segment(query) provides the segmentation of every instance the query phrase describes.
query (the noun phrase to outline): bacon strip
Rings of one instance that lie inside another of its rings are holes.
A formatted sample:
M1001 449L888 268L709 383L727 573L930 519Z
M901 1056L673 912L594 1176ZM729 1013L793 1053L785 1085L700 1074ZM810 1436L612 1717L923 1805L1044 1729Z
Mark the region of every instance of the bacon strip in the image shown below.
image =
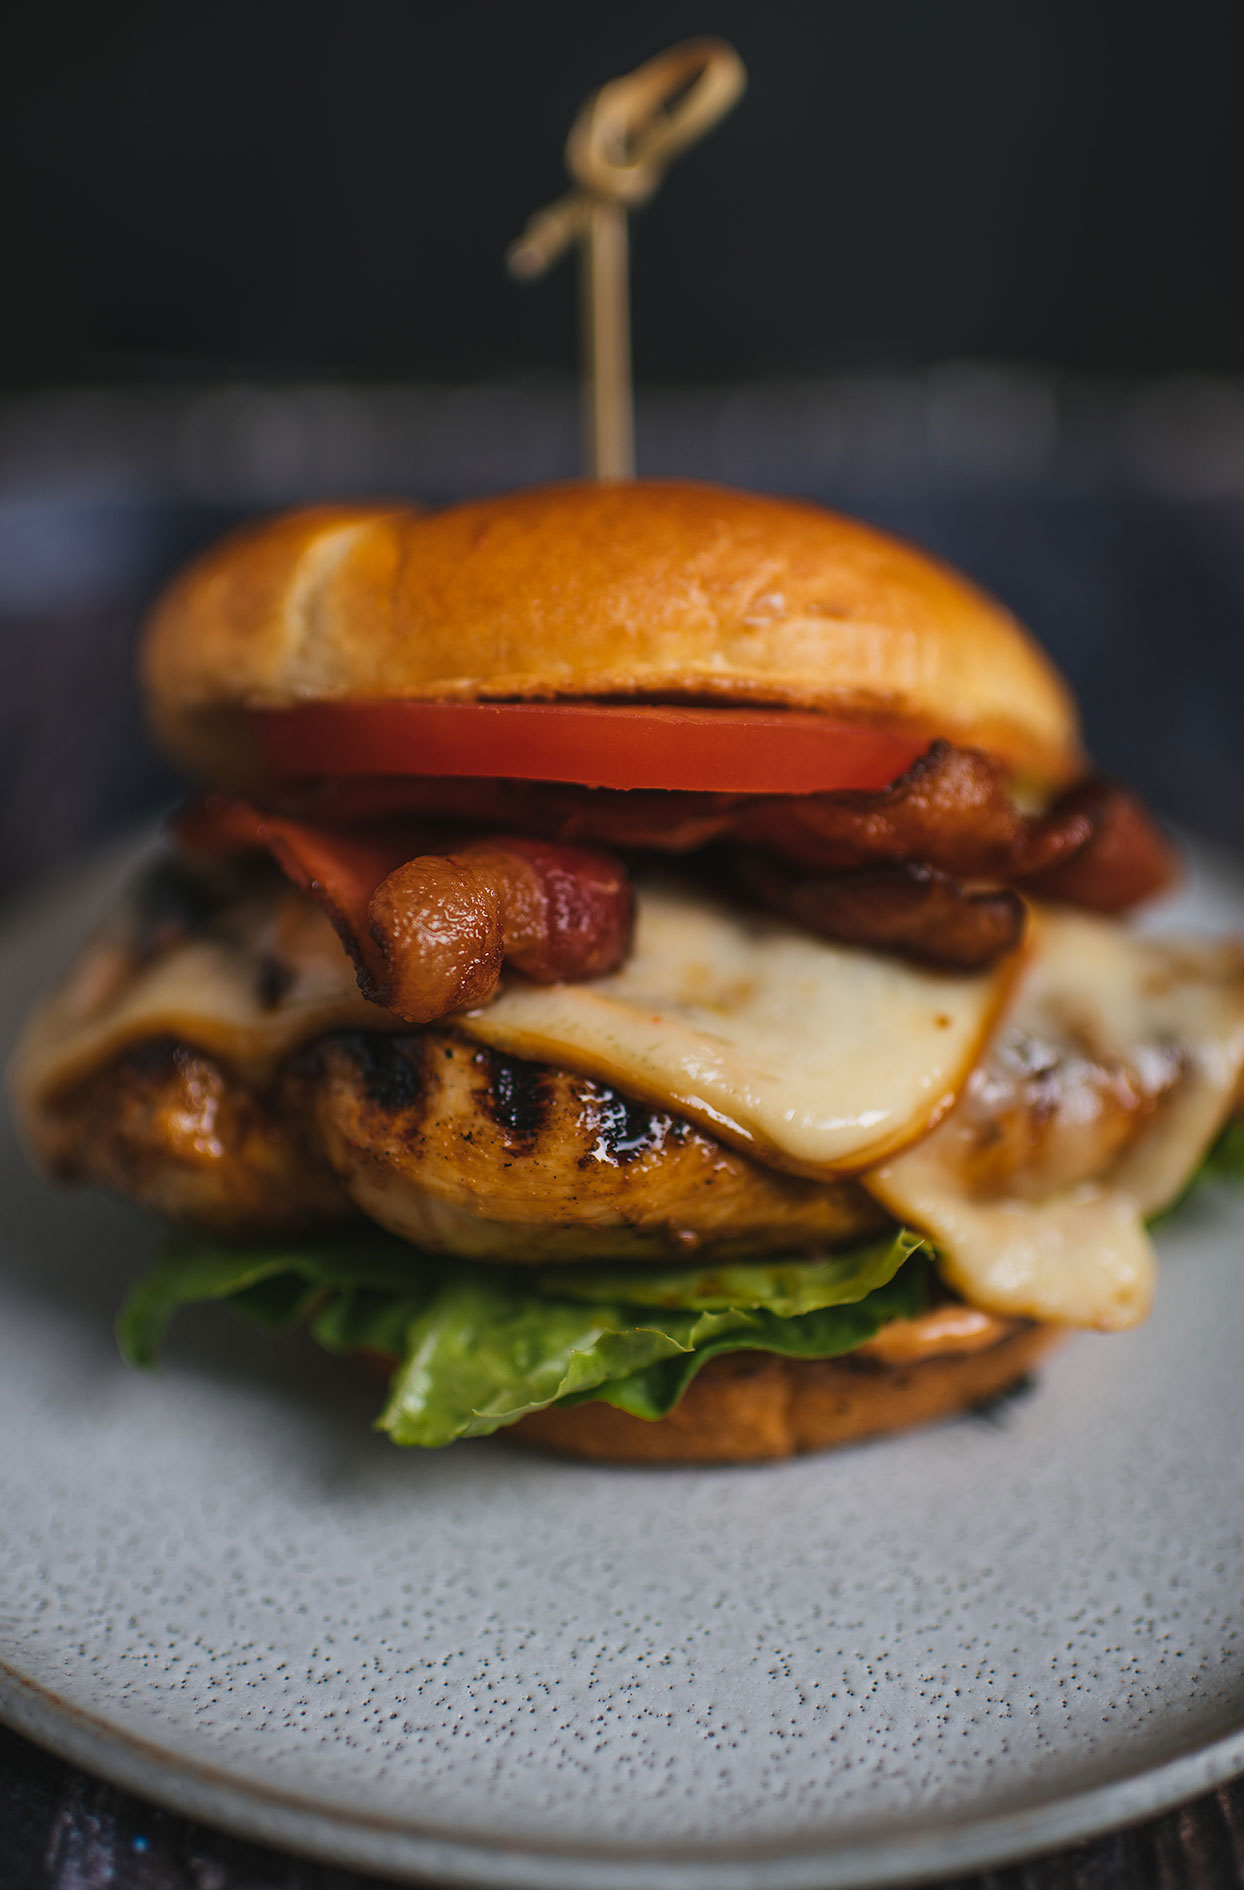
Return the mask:
M937 741L904 777L879 793L840 792L742 810L734 822L740 840L764 847L786 861L819 871L850 869L881 862L925 864L956 877L1020 882L1028 891L1107 913L1121 912L1164 889L1175 876L1174 854L1139 801L1124 789L1097 776L1075 785L1044 816L1026 817L1015 807L1004 770L985 754Z
M293 806L331 808L363 818L399 808L409 816L455 818L537 833L548 839L683 854L715 842L732 842L821 874L883 863L922 863L959 878L1023 883L1039 894L1109 913L1121 912L1166 888L1175 875L1174 855L1143 807L1128 791L1095 777L1076 785L1043 816L1025 816L1015 807L1007 772L986 754L937 741L905 775L885 790L784 797L579 789L552 784L479 780L333 781L296 790Z
M1064 833L1080 822L1087 826L1088 836L1080 847L1062 846L1056 859L1025 877L1025 889L1039 897L1069 903L1108 915L1123 912L1171 885L1178 873L1174 853L1138 801L1126 791L1098 777L1072 787L1059 803L1049 819L1063 823Z
M537 983L598 977L617 968L629 951L633 921L633 894L624 868L604 853L516 838L473 842L450 855L424 855L399 866L373 891L368 910L368 933L375 950L360 981L365 994L412 1023L422 1023L483 1002L494 993L504 960Z
M514 829L564 843L589 842L610 847L683 854L726 836L736 809L756 804L756 796L657 790L618 790L492 778L340 777L283 785L273 790L272 803L302 819L338 821L376 821L395 817L449 819L493 829Z
M426 852L427 834L393 822L359 830L321 825L264 812L247 803L214 796L183 814L176 828L183 845L200 852L267 850L293 883L321 903L351 954L364 996L418 1025L489 999L507 962L536 982L586 979L616 969L630 949L634 898L623 866L605 853L514 837L473 841L448 852Z
M936 968L962 972L982 970L1021 944L1025 924L1024 902L1011 890L971 891L939 870L914 863L881 864L821 877L799 877L757 855L743 855L739 864L744 884L768 907L819 935L840 942L890 951Z
M785 804L770 800L737 814L734 829L743 843L764 848L790 863L821 872L849 869L869 864L915 860L957 874L1004 876L1013 862L1025 825L1014 805L1005 772L985 754L937 741L903 777L881 791L846 791L793 799Z

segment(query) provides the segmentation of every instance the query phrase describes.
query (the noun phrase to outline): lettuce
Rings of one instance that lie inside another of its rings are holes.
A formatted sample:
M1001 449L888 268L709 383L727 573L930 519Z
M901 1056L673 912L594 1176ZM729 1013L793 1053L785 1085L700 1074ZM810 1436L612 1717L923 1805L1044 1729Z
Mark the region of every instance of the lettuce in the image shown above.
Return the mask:
M124 1359L136 1367L151 1368L174 1312L187 1304L227 1300L233 1310L273 1332L306 1323L317 1341L330 1351L370 1350L399 1355L410 1321L425 1303L434 1284L424 1270L410 1265L410 1250L387 1238L324 1239L278 1247L234 1246L186 1236L169 1240L156 1266L129 1292L117 1321L117 1338Z
M1218 1182L1244 1185L1244 1117L1236 1116L1227 1122L1197 1168L1192 1172L1175 1198L1166 1206L1148 1218L1147 1224L1152 1231L1164 1229L1194 1194L1198 1193L1204 1184Z
M267 1247L178 1238L128 1297L117 1323L122 1353L136 1366L151 1366L172 1315L186 1304L216 1300L270 1331L305 1325L316 1342L333 1353L370 1353L397 1361L378 1425L397 1443L432 1447L493 1432L532 1411L596 1398L647 1420L666 1416L707 1361L731 1351L750 1350L824 1359L854 1350L894 1318L915 1316L928 1305L931 1252L923 1237L905 1230L865 1245L812 1257L717 1264L495 1266L428 1256L372 1227L330 1237ZM1244 1179L1244 1119L1226 1126L1185 1193L1205 1179Z
M398 1443L432 1447L491 1432L534 1410L596 1397L647 1419L666 1415L708 1359L739 1348L821 1359L855 1349L895 1317L914 1316L928 1303L928 1269L921 1237L904 1231L868 1245L810 1259L783 1259L715 1267L615 1266L505 1267L431 1258L373 1229L327 1239L259 1249L179 1238L129 1296L117 1322L121 1351L134 1365L151 1365L172 1315L185 1304L217 1300L273 1331L302 1324L330 1352L375 1352L398 1359L378 1426Z
M1197 1179L1223 1180L1244 1184L1244 1117L1235 1117L1227 1123L1207 1156Z
M591 1300L621 1300L636 1306L707 1310L759 1307L786 1319L834 1305L858 1301L871 1291L888 1283L907 1257L926 1245L922 1236L903 1230L869 1245L825 1254L816 1258L773 1259L710 1266L630 1264L602 1266L585 1263L542 1270L536 1278L551 1296Z

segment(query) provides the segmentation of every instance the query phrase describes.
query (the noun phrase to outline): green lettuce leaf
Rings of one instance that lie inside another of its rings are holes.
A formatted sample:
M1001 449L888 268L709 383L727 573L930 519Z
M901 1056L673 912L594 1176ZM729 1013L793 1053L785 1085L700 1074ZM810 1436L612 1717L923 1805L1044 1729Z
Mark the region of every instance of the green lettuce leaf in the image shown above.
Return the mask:
M181 1239L170 1246L152 1273L133 1290L117 1323L122 1351L135 1364L151 1364L172 1313L195 1300L227 1300L239 1313L272 1330L305 1322L316 1341L333 1352L374 1351L399 1359L379 1425L398 1443L429 1447L491 1432L534 1410L597 1396L645 1418L665 1415L706 1360L729 1350L758 1349L806 1357L833 1357L866 1341L892 1318L915 1314L927 1303L928 1281L920 1237L903 1231L870 1245L812 1259L740 1263L726 1267L502 1267L431 1258L373 1229L329 1240L273 1248L235 1247Z
M592 1394L601 1383L625 1379L661 1360L694 1353L709 1340L751 1323L749 1312L665 1311L649 1320L640 1309L622 1305L543 1299L525 1283L474 1277L448 1284L409 1328L406 1356L394 1375L380 1424L397 1443L437 1445L459 1437L485 1435L549 1404Z
M1237 1117L1227 1123L1206 1158L1199 1178L1244 1183L1244 1117Z
M121 1355L132 1365L149 1369L154 1363L171 1317L185 1304L227 1300L234 1311L272 1331L308 1322L317 1341L330 1350L371 1349L399 1353L408 1321L435 1289L430 1270L411 1266L411 1249L385 1236L363 1235L275 1247L235 1246L188 1236L171 1238L153 1269L129 1291L116 1324Z
M663 1361L623 1378L601 1384L590 1395L641 1418L656 1420L668 1414L679 1401L691 1380L709 1359L732 1351L754 1350L822 1360L848 1353L876 1335L892 1319L918 1316L929 1304L929 1268L926 1261L914 1260L886 1285L876 1288L856 1304L842 1304L788 1318L759 1310L745 1329L707 1337L691 1355ZM565 1398L564 1403L582 1402L581 1398Z
M1188 1178L1178 1195L1165 1207L1148 1217L1147 1224L1152 1230L1162 1230L1205 1183L1222 1182L1244 1185L1244 1117L1234 1117L1226 1123L1199 1166Z
M830 1306L857 1301L892 1278L908 1257L926 1245L923 1237L905 1229L869 1245L825 1254L814 1259L788 1258L714 1265L633 1263L607 1266L585 1264L542 1269L536 1276L540 1290L559 1297L624 1302L637 1306L706 1310L762 1307L781 1317L793 1317Z

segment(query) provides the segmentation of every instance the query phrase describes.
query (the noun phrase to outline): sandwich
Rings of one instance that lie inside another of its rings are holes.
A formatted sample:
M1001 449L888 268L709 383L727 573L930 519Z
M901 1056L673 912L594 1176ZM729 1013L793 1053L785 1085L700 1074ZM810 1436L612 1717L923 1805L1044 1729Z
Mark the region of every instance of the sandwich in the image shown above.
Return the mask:
M192 564L155 607L140 658L150 727L190 784L163 840L24 1033L12 1077L27 1146L52 1174L105 1187L154 1211L171 1231L118 1321L123 1352L148 1364L175 1309L214 1300L273 1330L292 1327L388 1376L380 1424L397 1443L432 1446L495 1432L600 1461L739 1462L782 1457L933 1421L1007 1395L1070 1329L1125 1330L1149 1314L1157 1273L1149 1229L1205 1166L1238 1155L1244 1087L1244 956L1233 942L1137 933L1127 916L1173 881L1173 849L1135 796L1089 767L1067 685L1011 614L952 570L905 543L810 504L685 483L555 485L430 512L397 505L307 509L244 529Z

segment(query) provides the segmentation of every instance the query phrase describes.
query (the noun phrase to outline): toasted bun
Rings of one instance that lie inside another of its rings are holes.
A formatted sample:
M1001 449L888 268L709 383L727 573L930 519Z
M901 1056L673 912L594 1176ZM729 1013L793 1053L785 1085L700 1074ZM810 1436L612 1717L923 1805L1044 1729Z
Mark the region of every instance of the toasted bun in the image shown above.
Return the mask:
M1019 1383L1062 1336L1062 1328L1037 1325L1012 1332L981 1351L934 1357L915 1364L893 1365L864 1357L817 1361L746 1352L722 1357L706 1365L668 1417L652 1423L602 1403L544 1410L520 1420L507 1435L537 1447L592 1460L640 1463L743 1463L779 1459L932 1423L991 1400Z
M226 778L245 771L244 708L317 700L635 697L797 706L894 724L986 748L1041 786L1063 784L1081 765L1075 710L1061 678L1008 612L953 571L905 543L810 504L688 483L554 485L428 513L393 507L316 508L239 532L192 565L163 598L146 633L144 675L153 725L166 747L195 773Z

